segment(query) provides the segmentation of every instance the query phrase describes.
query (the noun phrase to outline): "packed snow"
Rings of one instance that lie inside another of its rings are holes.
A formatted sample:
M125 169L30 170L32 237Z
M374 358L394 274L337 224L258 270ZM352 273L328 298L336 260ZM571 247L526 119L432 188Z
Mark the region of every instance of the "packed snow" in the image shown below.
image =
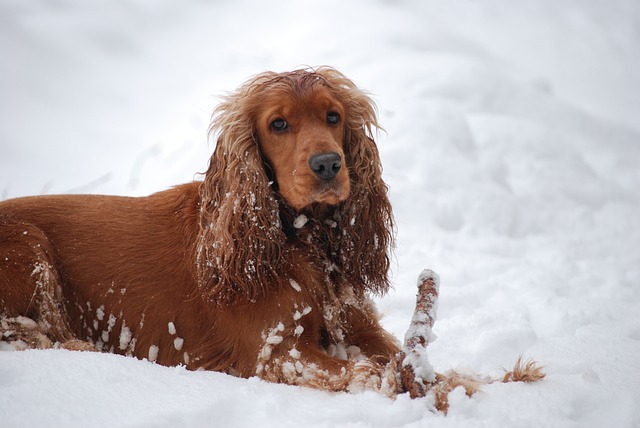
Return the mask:
M543 363L548 377L536 384L491 384L469 399L460 388L451 394L448 416L431 412L425 399L411 400L406 394L392 400L378 393L331 393L206 372L194 372L115 355L61 350L0 352L0 426L5 427L172 427L176 426L433 427L640 427L640 29L640 3L634 0L538 0L510 1L362 0L313 2L240 0L232 2L171 1L83 2L72 0L3 0L0 11L0 199L36 194L69 193L148 194L195 178L205 170L214 144L207 140L208 120L218 98L258 72L325 64L337 67L376 99L384 131L377 138L398 226L392 291L377 301L386 328L402 339L409 325L415 304L415 280L424 267L432 269L442 278L434 342L428 345L428 360L438 372L454 369L498 377L520 354Z

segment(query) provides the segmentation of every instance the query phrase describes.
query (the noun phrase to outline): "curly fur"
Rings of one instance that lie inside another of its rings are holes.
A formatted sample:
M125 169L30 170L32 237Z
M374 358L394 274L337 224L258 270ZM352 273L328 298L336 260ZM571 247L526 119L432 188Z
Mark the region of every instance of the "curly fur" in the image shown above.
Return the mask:
M347 112L347 131L345 137L346 157L351 185L351 196L333 210L332 218L337 224L327 225L324 218L313 217L313 227L305 240L329 255L336 268L360 289L383 293L388 289L389 249L392 244L392 210L386 195L387 188L381 177L381 166L372 133L379 127L373 102L347 78L334 69L322 67L312 72L300 70L289 73L263 73L244 84L234 93L226 97L214 113L210 129L211 134L217 135L217 144L200 190L202 205L200 220L202 231L199 238L198 271L200 280L215 301L230 303L236 300L253 301L268 292L266 288L291 261L287 253L287 237L282 226L282 221L290 221L295 212L274 188L276 184L265 165L256 136L255 118L267 91L301 96L317 85L325 86L344 102Z

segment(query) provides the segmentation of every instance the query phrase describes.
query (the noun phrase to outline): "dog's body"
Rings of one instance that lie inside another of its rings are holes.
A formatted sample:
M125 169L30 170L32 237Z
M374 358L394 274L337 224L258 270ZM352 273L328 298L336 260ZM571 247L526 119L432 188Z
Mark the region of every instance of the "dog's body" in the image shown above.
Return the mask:
M273 284L261 302L229 307L204 299L192 267L197 257L196 236L200 206L198 183L191 183L143 198L85 195L71 196L49 196L15 199L0 203L0 236L2 304L4 312L10 316L25 315L50 325L51 335L60 342L75 338L96 344L99 349L151 359L165 365L185 364L189 368L202 368L247 376L255 375L260 351L264 345L263 334L282 323L293 331L299 325L304 329L301 340L319 347L328 333L323 316L327 302L323 301L326 286L324 268L300 249L291 248L292 266L304 266L303 276L293 268L290 272L282 272L283 284ZM352 316L374 322L363 331L348 331L348 325L357 326L362 323L345 321L344 332L349 338L349 344L358 346L369 355L394 355L397 349L394 341L376 325L372 307ZM327 356L307 355L314 362ZM345 365L341 362L333 367L338 370ZM370 341L378 333L380 341ZM297 311L300 319L293 319Z

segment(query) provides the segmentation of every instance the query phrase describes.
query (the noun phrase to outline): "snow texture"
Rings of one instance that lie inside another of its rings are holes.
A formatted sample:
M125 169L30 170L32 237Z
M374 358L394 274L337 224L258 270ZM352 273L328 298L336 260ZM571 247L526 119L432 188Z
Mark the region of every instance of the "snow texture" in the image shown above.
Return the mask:
M302 214L300 214L295 218L293 222L293 226L298 229L302 228L307 223L308 219L306 215Z
M366 0L313 2L222 2L178 1L80 2L76 0L4 0L0 10L0 199L34 194L75 193L147 194L194 179L194 173L205 171L214 145L206 140L208 120L218 97L263 70L285 71L307 64L335 66L374 96L385 131L376 137L396 217L398 236L390 294L377 301L386 328L402 339L413 315L416 276L426 266L441 275L436 341L428 346L428 360L440 373L451 368L498 377L501 367L509 368L521 353L546 365L547 378L536 384L491 384L469 399L460 389L451 393L448 417L430 412L425 399L387 398L377 393L335 394L206 372L190 372L114 355L55 350L0 353L0 425L4 427L172 427L176 426L315 427L640 427L640 167L640 4L635 0L538 0L508 1Z
M292 288L296 290L297 292L301 292L302 290L302 289L298 282L292 279L289 279L290 284Z

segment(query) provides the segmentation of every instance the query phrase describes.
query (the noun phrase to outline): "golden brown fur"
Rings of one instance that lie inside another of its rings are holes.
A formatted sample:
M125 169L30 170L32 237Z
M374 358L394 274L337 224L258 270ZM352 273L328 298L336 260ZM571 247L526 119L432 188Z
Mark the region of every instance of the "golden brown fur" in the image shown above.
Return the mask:
M325 67L314 70L260 74L229 95L215 111L210 131L218 140L203 182L188 183L144 198L86 195L39 196L0 202L0 309L5 317L27 316L38 321L40 331L63 345L79 338L100 349L154 360L163 365L185 364L189 369L204 368L246 377L256 375L272 381L342 390L368 386L378 390L385 381L395 388L395 375L384 367L399 349L395 339L381 328L368 293L384 293L388 288L389 249L392 243L392 214L372 133L377 126L374 104L351 81L333 69ZM333 157L317 166L312 157L328 153Z

